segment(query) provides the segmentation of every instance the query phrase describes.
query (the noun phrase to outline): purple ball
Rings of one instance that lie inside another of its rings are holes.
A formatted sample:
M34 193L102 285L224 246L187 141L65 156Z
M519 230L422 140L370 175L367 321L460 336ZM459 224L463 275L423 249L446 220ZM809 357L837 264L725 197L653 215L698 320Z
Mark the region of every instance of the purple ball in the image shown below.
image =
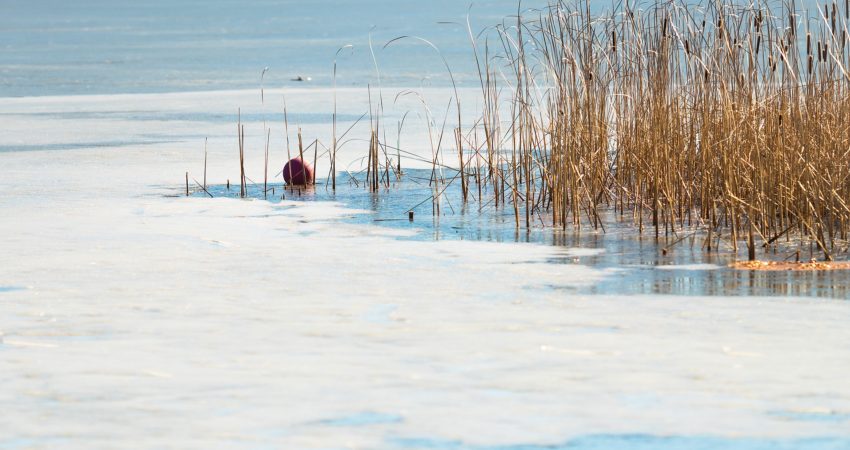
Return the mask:
M303 185L312 184L314 181L314 171L310 164L304 161L301 158L297 157L288 161L283 168L283 173L284 179L287 185Z

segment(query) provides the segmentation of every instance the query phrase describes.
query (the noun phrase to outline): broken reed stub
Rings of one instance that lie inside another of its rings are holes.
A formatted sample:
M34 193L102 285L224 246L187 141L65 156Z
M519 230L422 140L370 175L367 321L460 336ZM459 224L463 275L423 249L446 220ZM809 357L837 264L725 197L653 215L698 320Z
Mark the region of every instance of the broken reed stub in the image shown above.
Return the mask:
M314 171L312 167L308 162L304 161L299 157L296 157L291 159L284 165L283 172L284 179L287 185L303 185L312 184L314 181Z

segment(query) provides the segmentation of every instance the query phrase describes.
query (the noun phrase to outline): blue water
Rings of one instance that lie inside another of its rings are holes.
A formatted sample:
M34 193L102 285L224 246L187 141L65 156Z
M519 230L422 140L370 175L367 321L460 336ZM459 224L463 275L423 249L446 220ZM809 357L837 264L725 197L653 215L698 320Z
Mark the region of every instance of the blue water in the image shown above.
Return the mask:
M430 40L442 51L461 85L478 82L465 22L468 11L475 33L505 20L511 25L518 10L528 17L547 5L549 0L523 0L519 9L517 0L326 0L316 1L294 0L113 0L0 0L0 97L85 94L168 92L258 87L263 69L268 67L264 85L275 87L307 84L291 81L295 77L311 78L310 84L328 86L331 82L334 57L340 47L353 44L354 50L343 52L339 59L338 84L362 86L377 81L369 46L370 32L384 85L448 85L449 79L437 54L426 46L407 39L383 49L383 45L398 36L413 35ZM589 0L592 11L601 12L618 3L607 0ZM796 3L814 14L816 2L803 0Z
M500 242L526 242L570 248L597 249L601 251L598 255L559 258L550 262L586 265L613 270L617 273L603 282L584 287L552 285L551 289L574 293L626 295L665 294L692 296L712 295L773 296L797 296L850 299L850 270L818 271L753 271L728 268L733 262L747 259L743 245L737 254L728 249L708 253L701 249L705 234L697 234L674 244L678 237L655 239L651 233L639 235L630 217L622 218L614 214L607 216L605 233L587 226L577 231L571 227L565 230L544 226L536 220L531 230L516 228L513 208L495 207L488 187L483 188L482 203L477 200L477 189L472 182L470 202L463 206L459 180L445 186L439 215L435 214L431 199L433 191L429 186L430 170L406 169L400 180L394 180L389 187L372 194L365 187L362 173L357 174L357 184L346 175L340 173L336 192L326 186L326 180L318 180L316 188L283 190L279 182L272 185L267 200L338 201L351 208L367 212L344 217L346 222L368 224L416 232L400 239L427 240L470 240ZM208 193L217 197L239 197L239 186L208 186ZM763 259L780 260L795 248L757 255ZM248 196L263 199L263 185L248 184ZM192 195L200 197L209 195L196 187ZM410 221L407 213L412 210L415 219ZM820 255L803 253L805 259Z
M410 86L448 84L448 78L436 51L407 39L382 50L383 44L402 35L416 35L430 40L441 49L462 84L476 81L465 23L466 11L470 11L474 29L479 30L517 12L517 0L477 0L470 10L471 1L445 0L413 1L377 0L262 0L246 2L238 0L78 0L4 1L0 5L0 97L49 95L166 92L258 87L263 69L268 66L264 84L271 87L308 84L291 81L294 77L312 78L311 84L330 85L334 56L339 48L350 43L355 48L340 55L338 81L339 85L363 85L376 82L368 45L371 31L383 83ZM542 7L546 0L525 0L523 8Z
M428 439L397 439L393 441L394 447L409 450L598 450L619 449L642 450L808 450L843 450L850 449L850 440L838 438L821 438L782 440L747 438L728 438L704 436L670 436L638 435L592 435L574 439L560 444L543 445L474 446L458 441L452 441Z

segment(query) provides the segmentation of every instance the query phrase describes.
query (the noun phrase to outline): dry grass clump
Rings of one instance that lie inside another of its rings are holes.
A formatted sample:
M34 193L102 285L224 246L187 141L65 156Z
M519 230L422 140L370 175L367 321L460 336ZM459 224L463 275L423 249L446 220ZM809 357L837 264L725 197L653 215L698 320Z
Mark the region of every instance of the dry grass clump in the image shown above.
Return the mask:
M846 262L821 262L813 260L809 262L790 262L768 261L757 261L741 261L731 264L732 268L744 270L775 271L815 271L838 270L850 270L850 263Z
M614 208L622 215L631 215L641 231L649 227L658 237L696 226L708 230L704 246L716 249L720 235L736 249L743 240L754 260L757 240L766 246L782 238L812 241L830 260L837 242L846 241L850 219L850 80L848 73L848 2L817 5L817 11L799 11L792 1L774 8L762 1L746 4L721 0L697 5L674 2L619 4L604 16L591 15L589 4L558 1L543 11L496 28L506 64L497 65L490 55L480 56L480 47L490 47L473 38L480 69L485 110L480 123L490 178L495 186L507 184L519 226L531 226L533 215L547 212L552 225L563 227L585 223L604 228L599 211ZM510 120L498 122L505 109L497 97L507 91Z

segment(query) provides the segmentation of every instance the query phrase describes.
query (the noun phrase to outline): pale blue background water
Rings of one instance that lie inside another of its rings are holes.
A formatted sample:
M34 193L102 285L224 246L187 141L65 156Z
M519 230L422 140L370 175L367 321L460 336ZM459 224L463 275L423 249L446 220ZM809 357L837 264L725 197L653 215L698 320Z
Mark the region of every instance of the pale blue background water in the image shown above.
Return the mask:
M367 41L371 30L385 86L445 85L450 82L436 53L424 45L406 41L383 50L382 45L398 36L413 35L429 39L440 48L462 85L477 82L465 21L468 10L476 32L517 14L517 0L318 0L153 0L141 1L117 0L0 0L0 97L52 95L166 92L258 87L263 68L270 67L265 84L270 87L297 84L289 80L298 76L311 77L313 85L330 86L334 54L343 45L354 44L355 50L340 57L338 84L343 85L374 83L374 69ZM547 0L523 0L521 10L526 16L547 5ZM598 12L612 7L612 0L591 0L591 8ZM813 0L800 0L797 4L815 10Z
M313 85L330 85L335 51L346 43L355 45L354 53L347 52L339 59L339 85L364 84L372 81L374 70L368 47L368 37L371 29L385 84L417 86L423 81L437 85L449 82L442 65L433 50L409 40L382 50L383 43L401 35L417 35L433 41L443 52L463 83L475 81L465 20L471 1L459 0L402 1L396 0L254 0L159 0L137 1L83 0L1 0L0 5L0 97L46 95L160 92L258 87L263 68L269 66L265 86L296 85L289 80L297 76L311 77ZM517 12L516 0L477 0L470 10L474 29L479 30ZM546 0L526 0L522 8L542 7ZM446 21L465 22L454 25L437 23Z
M476 32L518 14L531 15L548 4L548 0L524 0L519 10L517 0L250 0L149 0L145 1L75 0L0 0L0 97L83 94L138 93L259 87L262 68L270 67L265 86L276 87L299 84L290 80L296 76L312 77L311 85L330 86L334 55L340 47L352 43L356 48L340 57L338 82L341 86L375 84L374 69L367 39L371 30L384 84L397 86L446 85L450 81L435 51L409 40L382 50L382 45L399 36L414 35L429 39L440 48L462 85L478 82L465 22L468 11ZM589 0L594 11L609 9L617 2L609 0ZM816 3L811 0L797 0L797 4L814 12Z

